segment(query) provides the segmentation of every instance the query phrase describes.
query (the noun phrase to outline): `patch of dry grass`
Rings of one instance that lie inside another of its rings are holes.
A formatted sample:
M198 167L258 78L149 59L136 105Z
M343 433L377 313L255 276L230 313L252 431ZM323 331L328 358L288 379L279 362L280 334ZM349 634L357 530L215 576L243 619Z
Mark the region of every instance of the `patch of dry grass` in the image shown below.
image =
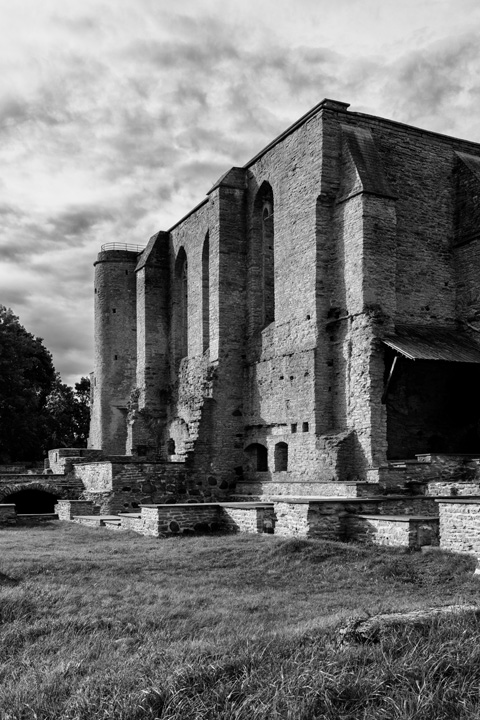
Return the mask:
M391 633L377 645L338 647L335 626L354 613L376 613L455 602L476 602L479 582L472 577L473 563L469 558L439 552L406 554L392 549L368 549L352 545L260 536L200 537L160 541L129 534L59 523L43 528L22 528L0 531L0 717L4 720L139 720L145 718L208 720L257 720L333 718L475 718L480 710L480 628L474 616L439 622L430 627Z

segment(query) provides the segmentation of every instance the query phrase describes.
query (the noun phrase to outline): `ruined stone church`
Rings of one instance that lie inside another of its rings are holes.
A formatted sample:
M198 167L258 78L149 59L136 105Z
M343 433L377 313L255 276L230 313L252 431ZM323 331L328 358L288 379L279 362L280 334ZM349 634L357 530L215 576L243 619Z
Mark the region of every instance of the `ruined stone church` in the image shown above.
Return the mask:
M480 145L349 110L347 103L324 99L242 167L231 167L209 190L205 199L169 230L157 232L144 248L114 244L104 245L95 264L95 361L90 446L110 456L132 456L168 469L178 479L177 497L267 497L275 493L305 496L334 494L339 483L378 483L384 481L395 461L425 454L480 454Z

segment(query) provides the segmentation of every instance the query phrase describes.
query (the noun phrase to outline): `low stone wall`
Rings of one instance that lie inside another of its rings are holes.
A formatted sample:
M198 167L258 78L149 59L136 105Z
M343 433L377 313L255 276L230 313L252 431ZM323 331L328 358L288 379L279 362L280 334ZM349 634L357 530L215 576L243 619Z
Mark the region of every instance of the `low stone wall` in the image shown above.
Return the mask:
M273 497L281 496L294 497L315 497L319 496L330 497L362 497L379 493L380 489L379 484L359 482L311 482L291 481L259 480L242 480L237 482L235 494L258 497L268 502Z
M474 554L480 561L480 498L472 499L462 498L464 499L443 499L438 501L440 525L440 548L457 552Z
M176 504L141 506L142 534L157 537L183 533L197 533L217 531L221 529L220 508L218 504L202 503L195 504Z
M269 505L262 505L246 503L220 503L222 511L220 515L221 529L231 532L262 533L266 532L273 533L276 521L273 504Z
M100 462L84 463L75 466L75 475L82 481L84 488L82 495L85 499L93 500L101 506L101 512L106 514L124 512L138 509L142 504L158 504L196 502L200 503L227 500L231 488L227 483L218 479L212 475L201 476L192 474L192 470L183 463L149 462L138 462L135 457L123 460L104 460Z
M344 536L344 520L346 513L342 504L337 502L319 501L321 502L297 500L293 502L283 501L274 501L274 510L276 519L275 528L275 534L280 536L309 537L327 540L341 540Z
M143 521L141 513L137 514L126 514L120 514L121 524L120 529L125 530L129 530L141 534L147 534L143 532Z
M0 474L38 474L42 472L44 468L44 463L41 461L28 461L26 462L18 463L0 464Z
M415 516L426 515L436 517L438 516L438 507L434 498L420 495L416 496L386 496L378 500L377 511L371 514L390 515L410 515ZM361 510L358 512L369 514L369 511Z
M16 509L15 504L0 504L0 526L5 526L12 525L16 524Z
M413 516L430 516L434 518L438 516L438 507L435 499L423 496L406 497L402 496L383 496L359 498L290 498L278 496L272 498L276 515L275 534L286 536L295 536L312 537L331 540L343 540L346 535L346 529L345 518L350 515Z
M105 524L105 520L109 519L112 520L118 520L118 516L112 516L90 515L75 515L72 517L72 521L78 524L85 525L91 527L103 527Z
M55 506L55 512L58 516L58 520L72 520L75 515L79 516L83 515L90 516L99 514L98 509L92 501L80 500L59 500Z
M345 539L381 545L417 548L430 545L439 546L439 518L425 517L374 515L351 515L345 518Z
M430 481L426 487L426 494L431 497L446 496L456 497L473 496L480 496L480 481L469 482L451 481Z
M45 513L41 514L17 514L17 525L24 525L33 526L49 522L58 520L58 515L55 513Z
M101 450L97 450L85 448L58 448L49 451L48 456L48 466L54 474L66 474L73 470L73 464L101 459L105 455Z
M388 465L370 469L367 473L369 481L376 481L388 487L402 486L406 483L426 483L432 481L444 481L468 482L480 479L480 460L478 456L438 454L418 455L416 461L407 461L402 468L400 464L395 467L393 462Z

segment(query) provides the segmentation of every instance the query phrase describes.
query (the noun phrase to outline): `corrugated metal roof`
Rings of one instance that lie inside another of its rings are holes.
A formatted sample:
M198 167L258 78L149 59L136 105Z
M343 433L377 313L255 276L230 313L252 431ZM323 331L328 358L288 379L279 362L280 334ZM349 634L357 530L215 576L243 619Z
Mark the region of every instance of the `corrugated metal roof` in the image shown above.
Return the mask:
M397 326L394 335L383 339L384 343L400 353L407 358L414 360L436 360L453 362L480 363L480 346L463 332L450 328L441 327Z

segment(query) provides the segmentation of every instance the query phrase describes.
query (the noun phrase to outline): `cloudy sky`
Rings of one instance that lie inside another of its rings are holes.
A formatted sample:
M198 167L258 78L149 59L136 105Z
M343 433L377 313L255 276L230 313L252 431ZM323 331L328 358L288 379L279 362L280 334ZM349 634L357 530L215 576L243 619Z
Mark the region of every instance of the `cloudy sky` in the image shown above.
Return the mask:
M351 110L375 114L480 142L480 3L476 0L156 0L0 0L0 286L0 304L11 307L28 330L44 339L65 382L73 383L93 367L93 262L102 243L114 241L144 245L156 230L167 229L202 198L215 180L233 165L242 165L272 139L324 97L350 102Z

